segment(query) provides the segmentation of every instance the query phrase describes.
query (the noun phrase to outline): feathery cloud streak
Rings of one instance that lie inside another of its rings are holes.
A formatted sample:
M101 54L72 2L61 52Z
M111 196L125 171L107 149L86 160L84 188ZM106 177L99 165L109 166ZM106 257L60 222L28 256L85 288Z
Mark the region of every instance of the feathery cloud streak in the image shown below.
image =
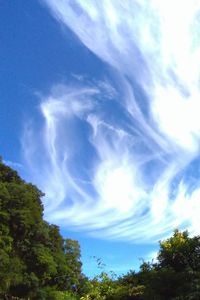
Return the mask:
M67 85L58 85L52 88L49 95L41 98L41 112L45 123L38 137L34 124L26 128L23 141L25 155L30 164L31 170L40 169L41 176L35 175L46 194L45 209L47 218L63 226L70 226L76 230L83 230L97 237L145 242L157 240L166 236L176 227L187 228L194 233L198 233L198 216L200 212L200 192L198 163L200 135L199 109L200 105L199 79L200 71L200 47L199 22L200 2L192 0L182 2L178 0L164 2L160 0L95 1L89 0L43 0L54 17L73 31L84 45L113 69L113 78L99 82L90 82L83 79Z

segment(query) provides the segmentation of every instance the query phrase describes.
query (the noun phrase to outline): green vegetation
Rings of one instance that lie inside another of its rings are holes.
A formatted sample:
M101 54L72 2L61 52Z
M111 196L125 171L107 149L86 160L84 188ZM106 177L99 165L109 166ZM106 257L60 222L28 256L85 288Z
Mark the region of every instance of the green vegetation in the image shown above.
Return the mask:
M200 299L200 236L189 237L188 232L175 231L172 237L160 242L160 248L156 262L143 262L138 272L130 271L122 277L110 276L104 272L90 280L83 275L81 270L80 247L77 241L69 239L63 239L57 226L50 224L43 220L43 208L41 200L43 194L37 187L22 180L16 172L0 161L0 299L61 300L129 300L133 299L142 300L155 300Z
M43 207L41 201L42 193L33 184L28 184L21 179L15 171L0 162L0 299L12 299L12 297L17 297L25 299L73 299L70 294L78 294L82 288L83 276L81 272L80 249L78 242L68 239L64 240L60 235L58 226L49 224L43 220Z

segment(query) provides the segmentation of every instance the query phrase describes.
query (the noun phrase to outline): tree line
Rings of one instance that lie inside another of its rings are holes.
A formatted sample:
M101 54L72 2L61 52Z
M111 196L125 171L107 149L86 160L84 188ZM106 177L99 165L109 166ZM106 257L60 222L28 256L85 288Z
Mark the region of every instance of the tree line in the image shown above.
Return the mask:
M200 299L200 236L190 237L187 231L175 230L173 236L161 242L156 262L142 262L139 272L131 270L126 274L120 277L104 272L90 280L82 273L81 252L78 241L62 238L58 226L50 224L43 219L43 206L41 201L43 194L36 186L21 179L17 172L7 166L0 159L0 299L55 300L128 300L134 299L141 300L157 300Z

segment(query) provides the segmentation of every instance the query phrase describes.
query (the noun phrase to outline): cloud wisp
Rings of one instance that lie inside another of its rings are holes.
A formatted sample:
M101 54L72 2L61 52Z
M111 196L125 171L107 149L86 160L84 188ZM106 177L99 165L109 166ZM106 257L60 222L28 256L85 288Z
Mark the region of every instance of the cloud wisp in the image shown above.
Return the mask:
M41 97L40 109L43 120L39 134L34 123L27 127L23 138L24 154L29 164L30 170L39 170L35 177L46 194L45 202L45 212L48 219L61 225L76 230L83 230L96 237L141 242L153 242L166 236L175 228L187 228L194 233L199 233L198 217L200 212L200 191L198 163L200 135L200 121L199 117L200 101L199 81L200 77L200 44L199 25L200 2L192 0L182 2L178 0L165 2L157 0L98 1L88 0L43 0L54 17L73 31L83 45L88 48L113 70L113 78L95 82L77 78L77 82L53 87L48 96Z

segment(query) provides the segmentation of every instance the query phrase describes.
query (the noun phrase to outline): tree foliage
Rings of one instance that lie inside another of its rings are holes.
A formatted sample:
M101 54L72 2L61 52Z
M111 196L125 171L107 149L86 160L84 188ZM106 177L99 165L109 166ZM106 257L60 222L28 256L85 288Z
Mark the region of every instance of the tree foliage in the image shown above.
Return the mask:
M143 262L138 273L132 272L124 276L121 280L124 285L135 287L143 287L140 295L138 299L154 299L158 300L185 299L200 299L200 236L190 237L187 231L181 232L175 229L173 236L165 240L160 242L160 250L159 250L156 263Z
M80 248L77 241L63 239L57 226L50 224L43 220L43 208L41 200L43 193L35 186L22 180L17 173L1 161L0 164L0 298L6 298L16 297L36 299L50 299L50 294L55 296L57 291L61 292L63 291L74 292L74 286L78 292L80 279L82 278L80 256Z

